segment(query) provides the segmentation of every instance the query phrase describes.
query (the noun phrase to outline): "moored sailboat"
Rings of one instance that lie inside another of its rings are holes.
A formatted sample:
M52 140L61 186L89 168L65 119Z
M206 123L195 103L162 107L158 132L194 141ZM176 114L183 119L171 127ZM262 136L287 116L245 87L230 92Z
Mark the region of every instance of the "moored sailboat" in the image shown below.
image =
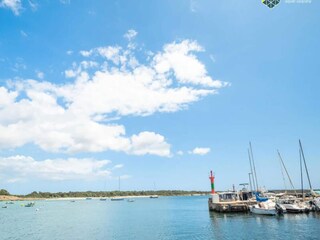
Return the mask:
M269 198L265 197L259 195L258 184L257 176L255 166L252 150L251 142L249 143L250 147L250 153L248 149L248 151L251 169L252 171L253 169L253 173L252 173L254 181L253 182L255 185L256 189L255 193L257 204L250 206L249 207L250 212L255 214L264 215L276 215L280 213L283 213L284 209L273 201L272 202Z
M124 199L124 198L120 196L115 196L117 197L113 197L112 196L111 201L123 201ZM119 184L118 182L119 186L119 194L120 192L120 175L119 178Z
M274 215L281 214L285 212L285 208L284 208L280 205L277 204L269 199L265 197L261 197L257 192L256 195L257 204L253 205L254 206L249 206L250 212L255 214L264 215Z

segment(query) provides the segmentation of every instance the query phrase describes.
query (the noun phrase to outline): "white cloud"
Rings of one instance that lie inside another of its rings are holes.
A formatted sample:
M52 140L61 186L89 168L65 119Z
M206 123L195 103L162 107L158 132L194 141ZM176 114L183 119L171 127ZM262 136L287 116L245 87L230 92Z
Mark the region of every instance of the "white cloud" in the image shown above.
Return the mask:
M209 153L211 149L209 148L205 148L197 147L195 148L191 151L188 153L192 154L201 155L205 155Z
M37 69L36 74L39 79L43 79L44 77L44 73L40 71L39 72Z
M27 67L23 58L18 57L17 59L16 57L16 62L15 62L13 67L12 70L18 72L24 70L28 69L27 68Z
M176 153L181 156L184 154L183 151L180 150Z
M87 51L83 50L84 51L80 51L80 55L85 56L83 57L88 57L93 53L91 51Z
M66 55L72 55L73 53L73 51L72 50L68 50L66 53L68 54Z
M32 0L28 0L28 2L30 6L32 11L36 11L37 10L39 6L37 2L36 4L36 2Z
M36 178L50 180L87 180L99 178L111 177L112 172L106 167L112 163L108 160L97 160L89 158L81 159L74 158L62 159L48 159L41 161L36 161L33 157L17 155L18 156L4 157L0 158L0 170L2 173L2 179L6 179L10 183Z
M214 63L216 62L216 57L215 59L214 55L210 54L209 56L211 61Z
M1 0L0 3L0 7L7 8L11 9L15 15L19 15L21 10L22 10L22 7L21 0Z
M191 52L199 52L204 50L196 41L185 40L177 44L176 42L169 44L165 45L163 52L155 55L153 63L154 67L158 74L167 74L172 71L178 81L183 84L190 84L201 85L205 87L210 87L219 88L223 87L228 86L228 83L217 80L213 80L208 74L206 70L205 65Z
M133 30L135 29L131 29L127 31L128 32L124 34L124 37L130 41L134 39L137 35L138 34L137 31Z
M152 132L142 132L137 135L133 135L131 138L131 142L132 142L130 151L129 152L133 154L138 155L152 154L162 156L170 156L170 146L167 142L166 144L164 137L158 134L156 134Z
M189 4L189 8L191 12L197 12L198 6L198 4L196 0L190 0Z
M122 164L118 164L114 166L113 169L119 169L124 167L124 165Z
M165 137L152 131L144 131L130 136L126 135L125 126L117 124L116 120L124 116L145 116L160 112L174 112L185 109L191 104L208 95L216 94L219 88L226 87L227 83L217 80L213 80L208 74L203 63L196 57L195 52L204 50L198 43L188 40L165 45L163 50L153 55L148 55L149 60L137 58L136 50L129 47L125 48L118 46L105 46L87 50L90 54L82 54L87 60L73 63L71 68L65 71L65 76L75 80L61 85L29 79L11 82L7 87L0 87L0 148L13 148L32 143L47 151L56 152L98 152L110 150L139 155L150 154L162 156L171 156L170 145L166 142Z
M25 180L21 178L11 178L6 181L9 183L13 183L22 182Z

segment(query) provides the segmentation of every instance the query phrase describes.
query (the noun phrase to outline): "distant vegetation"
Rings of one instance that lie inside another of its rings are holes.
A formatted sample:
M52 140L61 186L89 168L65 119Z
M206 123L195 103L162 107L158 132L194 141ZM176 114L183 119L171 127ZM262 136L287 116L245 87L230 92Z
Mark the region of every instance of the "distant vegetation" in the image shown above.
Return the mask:
M10 194L7 190L3 189L0 190L0 195L4 195L9 196Z
M33 198L52 198L85 197L104 197L125 196L147 196L151 195L168 196L190 195L197 194L207 194L210 192L198 191L191 191L171 190L162 190L158 191L121 191L99 192L90 191L82 192L59 192L55 193L45 192L37 192L35 191L31 193L24 196L22 197Z

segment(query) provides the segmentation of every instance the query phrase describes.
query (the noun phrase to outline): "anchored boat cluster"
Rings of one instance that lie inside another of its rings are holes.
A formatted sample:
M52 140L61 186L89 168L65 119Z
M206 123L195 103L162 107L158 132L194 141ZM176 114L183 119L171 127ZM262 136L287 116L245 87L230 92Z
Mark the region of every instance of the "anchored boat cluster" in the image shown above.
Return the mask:
M212 211L225 213L230 212L250 212L255 214L270 215L274 215L288 213L308 213L311 211L320 211L320 194L314 191L312 196L303 198L298 196L292 195L286 193L256 192L247 191L246 189L242 189L241 191L237 192L227 192L213 193L211 198L208 199L209 210Z
M228 212L250 212L254 214L269 215L274 215L288 213L308 213L311 211L316 211L320 212L320 191L314 191L312 187L301 142L299 139L300 164L301 174L301 193L298 194L293 185L290 177L279 151L278 154L281 165L281 169L283 168L289 180L292 189L290 193L286 190L283 192L269 192L259 189L251 143L249 143L250 149L248 149L248 153L251 171L249 174L250 188L250 192L246 187L248 183L243 184L243 189L238 192L234 190L233 191L216 193L214 187L214 180L215 178L211 171L210 177L209 178L211 182L211 197L208 201L209 209L211 211L227 213ZM308 179L310 189L307 194L303 189L303 184L302 169L304 166ZM283 178L285 179L284 173Z

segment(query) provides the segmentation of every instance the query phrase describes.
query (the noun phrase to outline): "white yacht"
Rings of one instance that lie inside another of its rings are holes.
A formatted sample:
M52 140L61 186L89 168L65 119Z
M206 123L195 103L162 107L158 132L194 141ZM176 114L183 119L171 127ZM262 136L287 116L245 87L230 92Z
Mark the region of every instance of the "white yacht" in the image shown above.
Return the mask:
M249 206L250 212L255 214L264 215L277 215L278 211L276 208L276 204L273 201L269 200L268 201L262 202L261 202L252 206Z

